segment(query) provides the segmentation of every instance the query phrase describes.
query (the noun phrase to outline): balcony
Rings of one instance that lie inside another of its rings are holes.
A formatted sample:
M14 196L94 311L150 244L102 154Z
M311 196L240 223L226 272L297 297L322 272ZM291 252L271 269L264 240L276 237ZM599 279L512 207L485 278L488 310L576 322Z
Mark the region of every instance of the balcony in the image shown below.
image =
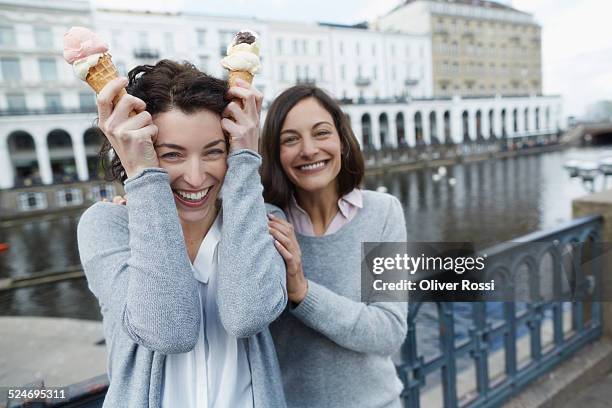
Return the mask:
M297 78L296 80L296 84L299 85L303 84L304 85L316 85L316 80L315 78L307 77L305 78Z
M371 78L358 76L355 80L355 85L358 87L366 87L370 85L371 84L371 80L369 79Z
M137 48L133 50L133 54L135 58L140 59L155 59L159 58L160 52L159 54L159 50L151 48L144 47L142 48Z
M32 109L22 108L4 109L0 110L0 116L14 116L37 115L62 114L74 114L93 113L97 112L97 107L94 105L90 106L84 106L75 108L57 107L49 107L38 109Z

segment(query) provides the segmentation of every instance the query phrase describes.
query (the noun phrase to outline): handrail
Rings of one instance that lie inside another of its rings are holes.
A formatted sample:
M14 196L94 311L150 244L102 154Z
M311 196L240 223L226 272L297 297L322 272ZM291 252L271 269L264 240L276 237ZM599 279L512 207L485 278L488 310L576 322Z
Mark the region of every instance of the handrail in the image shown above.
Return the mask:
M409 304L408 335L401 351L401 363L397 367L398 374L405 385L401 396L406 406L412 408L428 407L421 400L441 390L441 402L445 408L470 407L496 407L516 395L536 378L547 372L589 343L599 338L603 332L602 304L598 301L587 301L582 297L570 303L557 299L546 299L538 293L532 302L499 302L490 304L501 308L503 318L493 322L487 312L487 302L469 303L470 311L468 337L458 342L454 331L458 311L456 302L436 302L441 349L438 357L428 360L417 344L417 318L424 303L416 301ZM530 288L539 288L541 261L550 253L553 272L550 276L555 289L559 288L559 275L563 268L564 258L561 253L569 244L593 242L595 248L601 241L603 219L599 214L573 220L555 228L526 235L479 252L488 255L487 279L498 276L501 270L506 276L514 276L523 265L528 265ZM578 247L572 251L571 270L576 283L575 287L581 294L590 289L584 283L589 280L580 266L584 256L582 248ZM458 379L469 375L457 369L459 359L468 359L474 368L475 376L472 380L474 388L468 395L458 395ZM600 262L593 262L590 270L595 290L601 289L602 269ZM501 376L491 379L489 362L492 357L498 357L503 364ZM529 355L527 362L519 361L519 342L524 343ZM544 344L542 330L546 324L552 330L551 344ZM425 388L438 374L441 379L439 389ZM498 339L502 345L500 351L491 345ZM550 243L543 247L535 243Z

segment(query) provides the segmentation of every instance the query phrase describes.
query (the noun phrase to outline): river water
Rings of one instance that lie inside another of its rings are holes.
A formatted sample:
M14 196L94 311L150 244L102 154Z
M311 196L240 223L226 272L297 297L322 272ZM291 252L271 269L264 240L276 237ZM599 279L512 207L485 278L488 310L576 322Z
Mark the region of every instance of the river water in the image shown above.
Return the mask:
M409 172L366 177L366 189L384 188L400 199L404 206L409 241L471 241L481 248L541 229L551 228L571 219L571 200L589 193L579 179L571 179L562 167L563 163L571 159L594 160L612 155L612 148L574 149L538 155L461 164L447 167L445 175L436 180L433 174L441 174L440 169L427 169ZM11 246L7 252L0 252L0 278L28 276L51 271L62 271L79 265L76 237L77 216L72 215L49 220L34 220L0 228L0 242L6 242ZM51 284L0 292L0 315L47 316L89 319L100 319L97 301L89 292L84 278ZM603 188L603 179L596 180L596 190Z

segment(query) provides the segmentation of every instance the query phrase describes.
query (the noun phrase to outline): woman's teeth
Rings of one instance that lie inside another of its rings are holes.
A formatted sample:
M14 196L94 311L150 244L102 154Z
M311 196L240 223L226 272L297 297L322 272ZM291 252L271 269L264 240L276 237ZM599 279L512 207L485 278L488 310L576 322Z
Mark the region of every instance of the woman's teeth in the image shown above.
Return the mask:
M193 201L200 201L206 196L210 189L210 186L209 188L196 192L189 192L177 190L175 190L178 195L182 198L186 200Z
M326 164L326 160L325 160L306 165L299 166L299 169L302 170L312 170L317 169L322 167Z

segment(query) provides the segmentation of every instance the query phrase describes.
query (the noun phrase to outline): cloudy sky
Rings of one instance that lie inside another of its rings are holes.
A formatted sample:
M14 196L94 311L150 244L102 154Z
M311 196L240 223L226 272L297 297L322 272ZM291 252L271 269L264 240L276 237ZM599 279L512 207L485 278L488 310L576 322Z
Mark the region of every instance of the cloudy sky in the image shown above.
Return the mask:
M533 14L542 27L543 86L546 94L560 94L564 96L566 115L583 115L588 105L603 99L612 100L612 25L609 20L612 10L612 1L606 0L499 0L504 3ZM256 0L177 0L169 7L166 0L131 0L129 8L165 10L185 9L206 14L252 16L259 18L300 21L320 21L344 23L348 24L371 19L384 13L398 4L399 0ZM95 0L101 5L122 6L126 4L124 0Z

